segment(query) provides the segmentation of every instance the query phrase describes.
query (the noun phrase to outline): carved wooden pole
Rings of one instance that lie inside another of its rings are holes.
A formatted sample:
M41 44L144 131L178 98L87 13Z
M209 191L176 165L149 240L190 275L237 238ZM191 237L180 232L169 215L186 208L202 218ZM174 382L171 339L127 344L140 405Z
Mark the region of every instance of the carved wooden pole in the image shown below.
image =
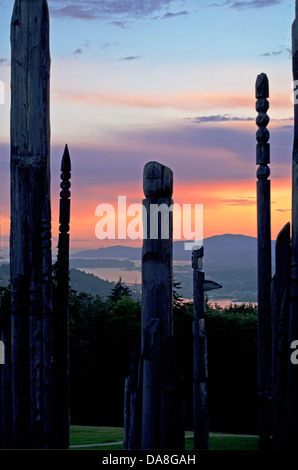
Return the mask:
M43 442L43 448L54 448L57 446L56 425L57 414L56 409L57 400L54 364L54 333L52 295L52 261L51 238L51 211L49 198L46 196L42 212L42 291L43 313L42 331L43 343L43 428L44 435Z
M286 415L286 441L285 446L289 449L295 449L298 441L298 403L297 399L298 393L298 366L294 364L290 361L291 346L292 342L298 340L298 104L296 98L294 105L294 136L292 166L292 252L291 265L290 298L289 327L289 345L288 368ZM292 26L292 65L294 85L294 89L297 89L298 71L298 3L296 0L296 6L295 19Z
M42 318L43 312L42 289L42 211L47 197L50 201L50 133L49 100L50 59L49 44L49 18L47 0L15 0L11 25L11 196L10 274L12 299L11 308L11 365L13 446L17 448L43 447L43 399L42 395L43 379L43 343Z
M142 363L140 360L140 345L138 340L134 347L131 356L130 374L125 380L124 409L124 431L123 448L128 450L135 449L141 449L141 392L142 388L141 384L142 380Z
M288 222L280 232L277 238L275 248L275 274L272 280L272 299L271 303L272 307L272 397L273 419L273 432L272 436L274 449L282 449L284 445L285 417L286 393L287 364L288 354L288 333L289 311L289 290L290 268L291 253L290 238L290 225Z
M70 212L70 194L71 162L67 144L62 158L61 167L61 175L60 210L59 221L60 225L59 230L58 252L57 263L57 308L55 322L55 354L57 366L57 384L58 406L58 444L59 448L68 448L70 435L69 382L69 234Z
M154 449L177 448L177 434L179 426L176 416L180 413L177 398L177 383L175 373L175 363L173 339L172 287L173 277L172 211L168 209L172 206L173 178L172 171L167 167L156 162L148 162L144 169L144 193L146 197L143 201L143 206L145 213L143 221L144 225L144 236L142 256L142 337L141 352L143 364L142 419L142 449Z
M269 103L267 99L269 96L269 87L267 75L263 73L257 76L256 85L256 108L258 115L256 119L256 123L259 128L256 134L256 137L258 142L256 150L256 162L259 167L257 171L257 209L258 259L258 426L260 438L259 444L260 448L271 448L271 442L271 353L271 307L270 303L271 295L271 227L270 204L270 181L268 178L270 174L270 170L268 166L270 162L270 145L268 142L270 134L266 127L270 121L267 112L269 107Z
M194 372L193 395L193 419L194 441L194 449L209 449L209 415L207 407L207 379L208 375L207 366L207 339L205 333L205 311L204 288L204 272L202 272L202 260L204 253L204 247L199 248L201 249L193 250L192 255L193 278L194 292L194 320L193 324L194 344Z

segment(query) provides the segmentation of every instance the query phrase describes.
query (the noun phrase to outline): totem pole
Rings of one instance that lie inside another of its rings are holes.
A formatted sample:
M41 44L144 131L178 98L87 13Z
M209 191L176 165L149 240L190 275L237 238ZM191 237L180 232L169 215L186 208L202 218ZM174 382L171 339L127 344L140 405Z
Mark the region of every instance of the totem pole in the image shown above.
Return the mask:
M204 253L204 248L192 251L193 282L194 290L194 321L193 325L194 343L194 373L193 396L193 415L194 449L209 449L209 415L207 405L207 379L208 375L207 364L207 340L205 332L205 310L204 287L204 272L202 272L202 260Z
M298 340L298 103L296 98L294 104L294 136L292 162L292 249L290 279L290 290L289 329L288 367L286 411L286 421L285 444L286 448L291 449L295 449L297 444L298 436L298 403L297 399L298 393L298 366L292 363L290 359L291 349L292 342ZM298 3L296 0L296 10L295 19L292 26L292 68L294 84L294 90L297 86L298 74Z
M280 232L276 240L275 249L275 273L272 279L271 299L272 321L272 415L273 417L272 444L273 449L283 449L284 447L286 396L286 388L288 364L288 343L289 321L289 290L290 268L291 253L290 238L290 223L287 223Z
M58 442L59 448L68 448L70 443L70 409L69 396L70 392L69 387L69 234L70 212L71 162L68 147L66 144L61 163L61 183L59 221L59 231L57 265L57 298L55 306L54 332L55 338L55 353L57 377L57 395L59 398L57 405L58 409L58 424L57 428L58 434Z
M173 233L172 210L173 174L169 168L156 162L150 162L145 165L144 172L144 193L147 198L143 200L144 218L144 236L142 256L142 320L141 343L142 371L142 449L154 449L183 448L184 442L183 414L181 405L179 380L176 367L175 347L173 337L173 308L172 304L173 274Z
M11 24L11 201L10 266L11 294L11 367L13 446L18 448L43 447L43 427L42 410L47 404L43 403L43 365L44 361L43 340L50 333L47 329L48 321L44 322L43 309L48 309L47 315L51 315L49 289L45 287L46 280L42 273L44 252L42 237L43 217L46 201L50 201L50 131L49 98L50 62L49 39L49 16L47 0L15 0ZM50 207L46 208L49 219ZM52 355L53 350L46 353Z
M259 166L257 172L257 223L258 243L257 247L258 265L258 431L260 438L259 445L260 449L271 448L271 371L271 264L271 248L270 181L268 179L270 172L268 165L270 162L270 145L268 142L270 136L267 126L269 122L267 111L269 107L269 103L267 99L269 95L268 77L263 73L257 76L256 85L256 110L258 114L256 119L256 123L259 128L256 134L257 141L256 154L256 162Z
M47 0L15 0L11 24L11 216L10 251L11 311L10 321L2 333L6 341L5 348L7 352L7 370L2 377L1 406L7 410L1 421L1 446L28 449L69 448L68 329L68 288L70 159L67 146L62 160L59 250L57 266L57 288L59 299L58 305L53 306L50 183L50 88L49 14ZM11 329L10 339L6 333Z
M193 283L194 314L193 329L193 419L194 441L194 449L209 449L209 415L207 403L207 381L208 377L207 356L207 338L205 330L205 305L204 293L208 291L215 290L222 288L220 284L210 280L205 280L205 274L202 270L203 266L204 246L199 247L194 247L192 253Z
M135 345L131 354L130 374L128 376L125 380L124 395L124 427L123 448L127 450L136 449L141 449L141 416L142 412L141 408L142 400L141 394L142 388L142 372L141 368L142 364L140 360L140 341L138 340Z

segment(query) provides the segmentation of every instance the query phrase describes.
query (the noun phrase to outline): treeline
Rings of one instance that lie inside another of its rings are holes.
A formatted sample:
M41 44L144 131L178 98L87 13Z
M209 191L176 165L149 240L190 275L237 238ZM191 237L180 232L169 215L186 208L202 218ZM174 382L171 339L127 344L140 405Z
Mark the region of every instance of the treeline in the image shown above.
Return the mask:
M140 336L141 320L141 304L131 298L129 290L125 288L120 280L112 291L110 297L106 299L72 290L70 296L70 366L71 388L71 419L73 424L123 426L124 381L129 372L131 350ZM256 433L257 355L257 317L256 308L252 305L230 306L224 310L216 304L213 308L207 301L206 318L206 330L208 341L208 402L210 417L210 427L211 431ZM174 300L174 332L179 354L181 375L184 379L186 414L186 428L192 429L192 372L193 358L192 335L193 307L192 303L184 303L178 293L179 286L176 285Z
M109 296L104 298L70 289L70 380L71 424L84 425L123 426L124 381L129 372L131 352L136 342L140 339L141 319L141 304L133 299L129 290L120 280L111 291ZM225 309L216 305L212 307L207 300L206 317L206 331L208 343L208 404L210 416L210 431L224 432L256 433L257 357L257 313L254 305L232 305ZM175 284L174 294L174 330L179 356L180 373L184 380L186 423L186 429L192 430L192 402L193 342L192 334L193 306L191 302L184 303L179 295L179 285ZM9 288L2 288L1 301L2 312L1 317L2 323L9 314Z

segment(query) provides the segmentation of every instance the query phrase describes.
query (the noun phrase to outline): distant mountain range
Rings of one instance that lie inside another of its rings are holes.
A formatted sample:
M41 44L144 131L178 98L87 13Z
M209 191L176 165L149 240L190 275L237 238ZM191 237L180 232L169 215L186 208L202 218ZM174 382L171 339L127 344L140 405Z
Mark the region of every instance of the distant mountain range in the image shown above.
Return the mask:
M214 281L222 285L222 289L208 292L209 299L229 299L241 302L257 302L257 239L249 236L230 234L208 237L204 241L204 250L203 269L206 279ZM113 268L119 269L119 276L123 270L140 270L139 265L135 266L134 261L140 261L142 248L138 248L117 245L109 247L82 251L70 255L70 268L98 268L99 272L103 268ZM186 299L191 299L193 294L191 258L191 251L184 250L184 241L176 241L173 246L174 258L175 263L174 268L175 281L181 284L180 294ZM90 293L93 295L108 296L115 283L101 279L93 275L77 269L70 269L70 286L76 290ZM2 262L0 268L0 285L6 286L9 281L9 264ZM272 255L274 255L275 244L272 240ZM185 263L179 265L179 261L189 261L186 266ZM139 291L135 291L133 295L139 298ZM105 274L103 270L100 277L104 278ZM274 261L271 268L274 274Z
M257 265L257 239L249 236L233 234L226 234L211 237L204 239L204 270L211 269L209 270L240 269L254 269ZM119 245L108 247L82 251L72 254L70 258L89 258L87 259L119 258L131 260L141 260L141 248L128 247ZM191 261L191 251L184 250L184 241L175 241L173 245L173 254L174 260L181 261ZM274 253L275 242L272 240L272 253Z

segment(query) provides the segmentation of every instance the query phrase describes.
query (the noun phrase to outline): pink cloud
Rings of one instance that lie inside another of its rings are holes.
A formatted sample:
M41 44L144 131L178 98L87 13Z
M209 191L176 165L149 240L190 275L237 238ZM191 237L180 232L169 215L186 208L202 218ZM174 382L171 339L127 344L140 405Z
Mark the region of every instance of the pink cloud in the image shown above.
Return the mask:
M56 101L73 102L94 106L102 105L103 106L130 107L153 108L164 108L169 107L186 110L203 110L223 108L227 109L236 108L248 108L251 110L255 110L255 99L253 94L240 94L238 95L230 93L179 92L170 94L164 94L160 95L156 94L120 94L98 93L56 93L52 96ZM275 109L282 109L287 108L292 109L291 97L290 93L281 93L274 95L270 101L271 107Z

